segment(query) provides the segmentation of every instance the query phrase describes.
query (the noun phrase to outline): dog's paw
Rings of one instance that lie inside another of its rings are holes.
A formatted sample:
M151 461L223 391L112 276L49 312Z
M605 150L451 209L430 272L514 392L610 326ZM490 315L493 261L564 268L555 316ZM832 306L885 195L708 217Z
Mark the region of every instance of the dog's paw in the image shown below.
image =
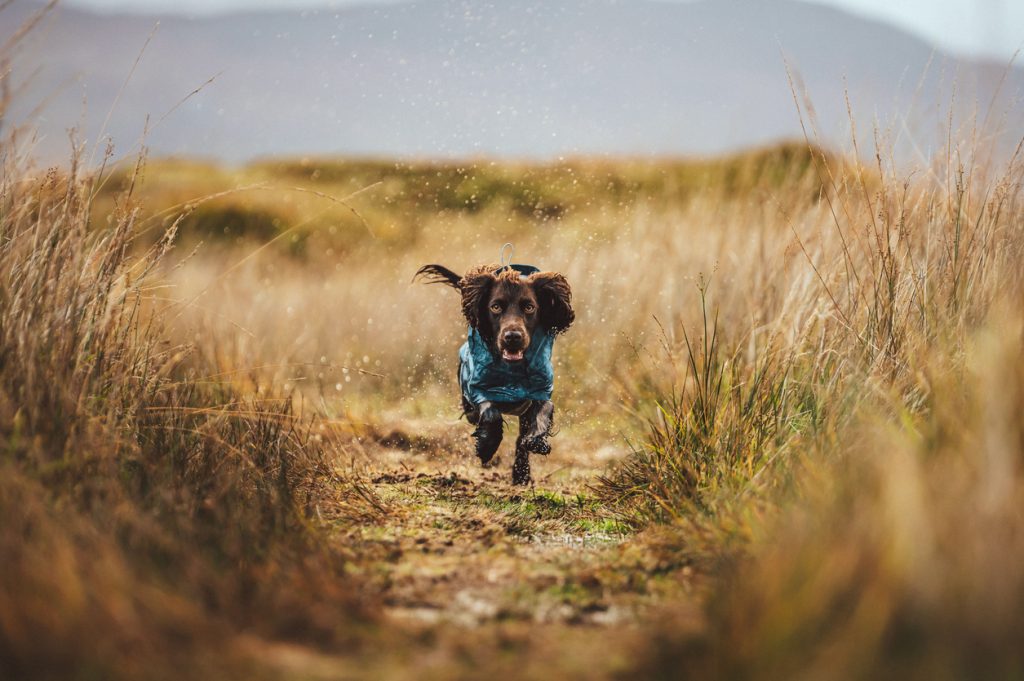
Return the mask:
M493 459L494 455L499 447L502 439L500 433L496 436L486 432L477 436L475 447L476 451L476 455L480 460L482 465L486 465Z
M537 437L526 439L523 443L524 449L529 452L541 455L548 455L551 451L551 447L546 436L537 436Z
M522 466L518 460L513 466L512 475L512 481L514 485L527 485L531 484L532 480L529 463Z
M476 455L480 460L482 465L490 462L499 447L502 440L502 421L500 413L494 409L488 409L481 412L478 426L474 432Z

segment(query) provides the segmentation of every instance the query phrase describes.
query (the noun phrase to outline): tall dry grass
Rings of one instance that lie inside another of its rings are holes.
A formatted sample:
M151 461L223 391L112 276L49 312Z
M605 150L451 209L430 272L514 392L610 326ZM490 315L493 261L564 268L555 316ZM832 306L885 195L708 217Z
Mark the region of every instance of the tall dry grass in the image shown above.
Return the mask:
M762 316L738 320L721 298L708 300L703 287L695 303L703 321L679 328L680 341L668 330L662 361L684 367L665 388L643 444L602 482L601 493L637 525L663 521L676 533L680 561L696 563L715 575L705 628L696 634L691 612L653 630L638 670L651 678L677 678L684 669L697 676L780 678L1019 678L1024 672L1019 636L1024 620L1024 580L1021 576L1024 466L1024 356L1024 205L1021 192L1024 168L1019 151L1002 167L961 164L954 148L946 160L909 177L880 162L869 178L866 170L834 176L827 213L781 214L776 221L798 263L790 276L762 258L751 262L747 288ZM748 285L762 277L761 290Z
M793 263L785 252L789 239L769 217L781 207L803 213L822 211L820 179L809 170L807 151L796 155L788 174L777 169L748 175L741 191L714 183L682 196L673 192L636 197L621 205L610 205L597 189L593 210L569 210L557 219L523 215L504 203L466 212L421 210L411 225L398 209L391 215L409 239L395 243L374 237L385 222L363 209L375 201L372 188L352 202L370 223L347 249L323 249L296 258L249 240L238 248L210 249L167 275L168 287L158 296L173 313L176 338L204 340L197 351L248 392L272 382L296 387L307 408L314 405L337 420L409 419L452 420L458 415L455 381L456 350L466 333L454 294L412 284L411 276L423 263L438 262L458 270L497 259L501 243L513 242L516 260L564 272L572 284L579 313L575 327L558 343L556 395L560 413L577 426L575 433L592 432L596 440L621 446L617 432L634 432L634 411L648 402L642 379L633 369L660 346L657 318L667 321L688 313L693 285L701 272L714 273L722 288L746 296L746 288L731 285L747 278L746 263L768 254L778 262ZM628 164L613 172L607 164L579 165L579 185L594 188L607 175L630 177ZM744 318L771 314L750 297L728 307ZM583 199L549 190L554 198L571 206ZM794 155L787 145L778 152L784 159ZM244 204L249 194L231 199ZM656 165L646 171L657 177Z
M908 175L885 162L871 167L825 159L779 183L766 182L736 193L714 186L680 200L638 198L614 209L566 212L556 218L523 214L506 205L417 216L413 238L391 242L363 234L346 250L299 254L260 249L257 243L208 252L160 274L167 287L152 295L155 308L166 307L170 336L197 345L193 379L210 370L239 394L265 394L275 385L287 385L295 409L314 409L343 424L390 419L411 429L457 416L454 353L465 331L454 299L439 290L410 285L411 272L435 260L456 268L495 259L499 244L514 241L517 260L565 272L573 284L579 323L558 343L556 396L561 425L583 457L629 437L634 450L598 485L601 496L639 529L660 523L659 543L675 542L678 564L691 563L713 578L704 627L693 623L689 606L650 631L650 645L638 651L637 670L670 679L682 668L709 675L822 676L1020 674L1019 658L1010 642L1020 623L1019 548L1021 280L1021 163L1019 155L1000 168L942 160Z
M104 230L89 228L90 206L104 173L81 169L77 151L68 170L37 173L8 141L0 145L0 553L0 673L5 678L163 678L247 675L253 673L233 652L237 633L341 645L352 639L353 624L371 618L371 609L346 571L345 552L326 541L317 519L345 507L344 491L327 462L325 443L311 436L311 424L293 414L288 396L271 388L263 395L241 394L215 376L189 377L183 367L193 348L165 340L162 318L145 311L159 284L154 275L174 253L174 226L154 245L138 255L134 243L138 211L130 181ZM203 366L192 358L190 372Z

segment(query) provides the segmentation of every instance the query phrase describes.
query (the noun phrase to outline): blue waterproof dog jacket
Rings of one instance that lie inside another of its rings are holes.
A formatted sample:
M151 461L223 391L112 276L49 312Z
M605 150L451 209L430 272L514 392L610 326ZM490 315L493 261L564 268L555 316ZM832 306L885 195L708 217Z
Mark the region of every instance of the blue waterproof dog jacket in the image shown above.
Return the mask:
M523 360L513 363L505 362L499 355L495 355L476 329L470 327L466 344L460 348L459 379L463 396L469 404L477 405L485 401L498 402L516 402L524 400L546 401L551 399L554 377L552 358L554 334L545 329L538 328L533 335L529 346L525 351ZM511 267L525 276L538 272L538 268L528 265L512 264Z

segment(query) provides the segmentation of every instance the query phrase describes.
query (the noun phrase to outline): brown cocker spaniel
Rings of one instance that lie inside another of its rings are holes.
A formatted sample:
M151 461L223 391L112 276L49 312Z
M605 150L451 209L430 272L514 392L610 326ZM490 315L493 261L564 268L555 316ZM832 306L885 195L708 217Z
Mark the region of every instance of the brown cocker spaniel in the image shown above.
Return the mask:
M463 277L440 265L430 264L419 269L415 277L424 276L428 282L448 285L462 293L462 313L469 324L468 339L460 350L459 378L462 395L462 407L468 421L475 426L476 454L485 465L492 459L502 439L503 415L519 416L519 428L513 470L513 484L527 484L531 481L529 455L533 453L547 455L550 451L548 436L553 425L554 406L551 400L554 376L551 357L554 338L569 328L575 317L571 302L571 289L564 276L554 272L543 272L529 265L489 265L472 268Z

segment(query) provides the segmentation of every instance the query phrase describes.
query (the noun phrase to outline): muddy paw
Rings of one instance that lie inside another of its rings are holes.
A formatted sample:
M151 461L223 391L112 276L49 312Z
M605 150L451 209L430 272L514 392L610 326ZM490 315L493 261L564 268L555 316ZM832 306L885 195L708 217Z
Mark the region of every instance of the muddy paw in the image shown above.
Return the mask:
M502 440L502 428L503 424L500 413L493 409L486 409L480 416L478 425L473 434L475 441L475 451L482 464L486 464L492 459Z
M532 481L530 470L530 465L528 459L524 458L517 458L513 465L512 474L512 481L514 485L529 485Z
M498 437L478 436L476 442L475 452L482 465L486 465L490 463L500 444L501 440L500 434Z
M524 448L529 452L543 455L547 455L551 452L551 448L550 444L545 436L540 436L526 440L523 444Z

